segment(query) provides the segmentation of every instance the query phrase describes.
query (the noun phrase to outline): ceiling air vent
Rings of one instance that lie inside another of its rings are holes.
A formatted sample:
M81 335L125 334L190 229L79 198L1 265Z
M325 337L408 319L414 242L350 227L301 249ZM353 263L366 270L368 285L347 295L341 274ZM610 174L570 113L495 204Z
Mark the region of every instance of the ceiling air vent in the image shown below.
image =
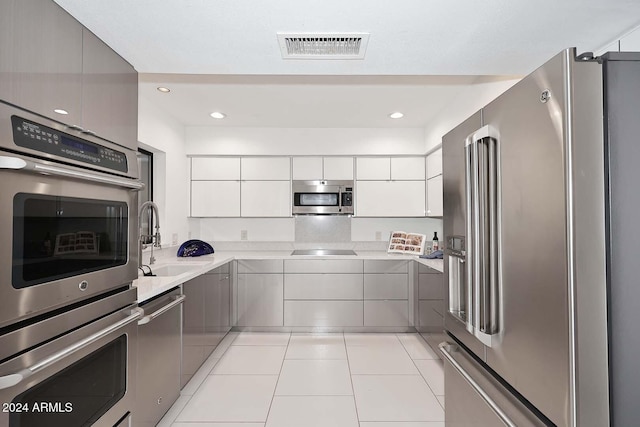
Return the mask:
M364 57L370 33L277 33L279 44L283 59L364 59Z

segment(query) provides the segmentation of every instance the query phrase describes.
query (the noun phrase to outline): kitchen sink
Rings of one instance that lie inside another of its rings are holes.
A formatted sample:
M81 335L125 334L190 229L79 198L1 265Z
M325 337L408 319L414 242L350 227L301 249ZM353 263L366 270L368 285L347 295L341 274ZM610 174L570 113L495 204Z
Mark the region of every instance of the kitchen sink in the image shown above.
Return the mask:
M193 271L198 267L195 265L170 264L157 267L151 267L151 270L154 275L159 277L176 276L189 272ZM145 272L147 269L145 266Z
M299 250L294 250L291 255L318 256L344 256L346 255L355 256L357 255L355 251L349 249L345 250L339 249L303 249Z

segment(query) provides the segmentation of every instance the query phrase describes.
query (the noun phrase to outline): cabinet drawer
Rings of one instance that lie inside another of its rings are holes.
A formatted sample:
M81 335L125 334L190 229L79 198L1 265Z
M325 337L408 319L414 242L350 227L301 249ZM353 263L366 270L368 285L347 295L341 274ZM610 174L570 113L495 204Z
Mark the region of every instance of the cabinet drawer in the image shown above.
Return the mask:
M397 301L364 301L364 326L409 326L408 315L408 300L399 300Z
M431 300L423 300L419 302L419 321L420 327L427 327L441 330L444 328L444 324L442 312L444 307L443 301Z
M408 299L408 274L364 274L364 299Z
M238 326L283 326L283 276L279 274L239 274L237 290L238 294L237 298Z
M318 327L341 326L363 326L363 305L362 301L284 301L285 312L284 319L285 326L309 326Z
M444 299L444 283L442 274L419 274L419 299L423 299L440 300Z
M315 260L284 260L284 269L285 273L363 273L363 265L361 260L335 260L317 259Z
M408 260L364 260L364 273L408 273Z
M441 274L443 273L439 271L426 265L422 264L419 263L418 271L419 273L430 274Z
M309 300L361 300L363 297L363 282L362 275L358 274L285 274L284 278L285 290L285 299Z
M238 260L238 273L283 273L283 260Z

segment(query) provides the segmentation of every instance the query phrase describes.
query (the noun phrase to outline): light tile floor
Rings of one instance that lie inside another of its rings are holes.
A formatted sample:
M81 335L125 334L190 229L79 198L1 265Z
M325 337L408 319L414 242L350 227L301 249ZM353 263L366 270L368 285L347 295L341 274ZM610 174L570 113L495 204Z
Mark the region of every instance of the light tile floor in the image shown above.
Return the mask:
M425 340L433 341L439 338L411 333L392 334L362 333L307 334L289 333L231 332L227 336L182 391L180 397L158 424L162 427L444 427L444 386L442 361Z

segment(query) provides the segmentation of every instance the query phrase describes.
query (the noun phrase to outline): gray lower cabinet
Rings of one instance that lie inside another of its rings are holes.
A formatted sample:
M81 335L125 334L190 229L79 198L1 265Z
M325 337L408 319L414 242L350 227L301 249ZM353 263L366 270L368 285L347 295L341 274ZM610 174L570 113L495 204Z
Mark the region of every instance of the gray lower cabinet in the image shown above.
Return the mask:
M141 305L145 315L139 320L138 333L137 392L134 419L136 426L155 426L180 395L181 347L181 306L183 299L180 288L176 288Z
M364 260L364 326L389 327L409 327L409 261L403 260Z
M183 327L182 367L181 387L185 386L202 364L210 355L231 328L231 295L230 262L207 273L188 281L183 284L183 292L186 297L184 304Z
M284 261L284 325L294 327L363 327L363 261L350 259L334 260L323 259L307 260L294 259Z
M244 327L262 327L283 326L283 305L284 293L283 260L238 260L237 287L237 325Z
M443 273L420 264L418 270L419 325L418 330L425 332L441 332L444 327L444 300L445 286Z

